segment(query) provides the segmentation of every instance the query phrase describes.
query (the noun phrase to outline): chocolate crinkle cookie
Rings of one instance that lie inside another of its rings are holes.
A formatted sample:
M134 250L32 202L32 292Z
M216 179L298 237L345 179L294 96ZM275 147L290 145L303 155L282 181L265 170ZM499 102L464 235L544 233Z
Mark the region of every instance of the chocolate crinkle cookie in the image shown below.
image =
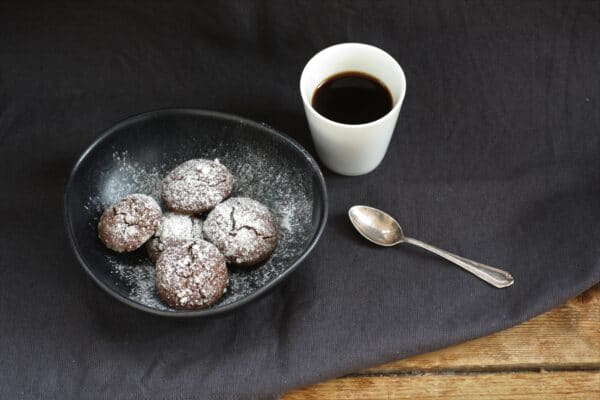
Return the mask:
M267 259L273 252L277 244L277 232L274 219L268 208L259 202L249 198L238 197L230 199L218 205L208 214L203 226L203 231L205 239L213 243L222 252L229 263L241 267L253 266Z
M98 225L98 235L102 242L109 248L117 252L133 251L139 248L155 233L161 222L162 218L162 213L160 208L156 201L151 197L143 194L133 194L127 196L110 206L103 212Z
M167 174L162 183L162 198L167 208L172 211L188 214L197 214L210 210L223 200L230 196L233 189L234 179L228 169L217 161L201 159L192 159L181 164Z
M151 239L146 244L146 248L151 261L156 262L162 252L167 246L190 240L202 240L202 221L194 216L183 214L179 214L172 212L165 212L161 224Z
M197 241L187 241L166 247L158 259L156 265L155 283L157 294L171 307L178 309L196 309L206 307L218 301L225 292L228 282L228 273L224 257L214 245L202 240Z

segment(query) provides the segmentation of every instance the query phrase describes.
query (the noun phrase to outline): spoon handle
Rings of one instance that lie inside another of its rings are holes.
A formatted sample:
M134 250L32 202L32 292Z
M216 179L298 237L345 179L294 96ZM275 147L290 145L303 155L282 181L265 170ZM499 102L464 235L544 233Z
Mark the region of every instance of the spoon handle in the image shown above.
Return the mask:
M467 259L412 238L405 237L403 242L411 244L422 248L436 254L457 265L497 288L502 288L510 286L514 283L514 278L509 272L477 262Z

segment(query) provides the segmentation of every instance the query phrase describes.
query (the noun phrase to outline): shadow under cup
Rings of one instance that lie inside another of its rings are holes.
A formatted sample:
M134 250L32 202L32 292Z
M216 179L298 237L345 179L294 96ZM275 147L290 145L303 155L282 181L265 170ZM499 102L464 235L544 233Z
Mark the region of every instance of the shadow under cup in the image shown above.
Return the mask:
M393 57L381 49L370 45L358 43L344 43L329 47L319 52L306 64L300 79L300 90L308 123L319 158L330 170L343 175L355 176L371 172L381 163L389 145L406 91L406 80L403 70ZM393 108L384 116L368 123L352 125L333 121L319 114L312 106L312 96L320 84L335 74L351 71L362 72L377 78L386 85L393 97Z

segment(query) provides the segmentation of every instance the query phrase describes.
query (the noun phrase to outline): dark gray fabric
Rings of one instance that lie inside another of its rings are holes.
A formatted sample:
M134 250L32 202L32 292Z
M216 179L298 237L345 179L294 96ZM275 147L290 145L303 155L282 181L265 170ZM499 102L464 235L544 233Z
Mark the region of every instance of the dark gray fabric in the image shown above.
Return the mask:
M0 299L0 398L174 398L181 399L270 398L288 389L331 378L375 364L435 349L511 326L563 302L600 280L600 2L341 2L274 1L133 3L128 1L25 4L17 1L0 3ZM257 302L222 317L184 322L161 319L125 307L97 288L78 264L67 243L61 209L65 178L78 155L101 131L122 118L152 109L181 106L220 110L263 121L291 135L313 151L298 92L298 80L304 64L319 49L344 40L366 42L388 50L405 69L408 84L407 95L389 152L378 170L364 177L346 178L325 171L330 197L330 221L316 252L285 283ZM511 269L517 283L507 291L494 289L445 262L411 248L377 249L359 238L345 218L348 206L359 203L377 206L397 216L409 234L471 258Z

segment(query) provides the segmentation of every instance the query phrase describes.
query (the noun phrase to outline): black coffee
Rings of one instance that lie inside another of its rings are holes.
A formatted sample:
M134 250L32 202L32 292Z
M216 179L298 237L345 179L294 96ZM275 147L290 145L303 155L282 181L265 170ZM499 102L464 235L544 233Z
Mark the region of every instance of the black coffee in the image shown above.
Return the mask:
M388 88L376 78L363 72L349 71L336 74L328 78L319 85L314 93L311 103L314 109L324 117L337 122L347 124L362 124L376 120L387 114L393 108L393 98Z

